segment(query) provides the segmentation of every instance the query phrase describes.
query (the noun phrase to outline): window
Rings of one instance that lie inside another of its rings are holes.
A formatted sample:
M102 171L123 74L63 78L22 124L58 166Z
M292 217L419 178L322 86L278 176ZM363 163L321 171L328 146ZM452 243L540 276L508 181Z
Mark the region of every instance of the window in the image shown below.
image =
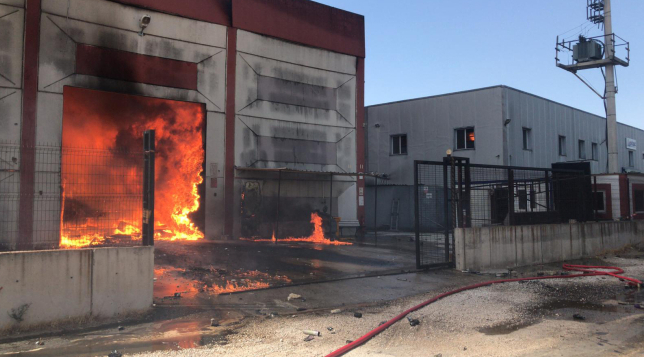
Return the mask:
M529 204L531 209L536 209L537 205L536 198L536 191L532 189L527 193L527 189L520 189L522 190L518 190L518 199L519 209L522 210L528 210Z
M629 167L634 167L634 155L633 151L629 151L628 154L629 163Z
M605 213L605 192L603 191L595 191L597 192L593 192L593 207L594 211L596 211L600 213Z
M401 135L395 135L391 136L391 151L392 155L406 155L407 153L407 136L408 135L405 134Z
M468 127L470 128L465 128L455 129L455 137L456 149L475 149L475 136L473 127Z
M635 189L634 187L633 191L634 199L634 213L643 213L644 207L644 190L642 189Z
M523 149L526 150L530 150L532 149L531 140L531 129L529 128L523 128Z
M566 156L566 137L564 136L559 136L558 139L558 147L559 155L562 156Z
M597 161L598 161L598 156L599 158L598 151L598 144L596 143L592 143L592 147L591 145L592 151L592 160Z
M527 210L527 206L528 201L527 192L526 190L518 190L519 208L521 210Z
M586 158L585 141L583 140L579 140L578 143L579 159L583 160L587 159Z

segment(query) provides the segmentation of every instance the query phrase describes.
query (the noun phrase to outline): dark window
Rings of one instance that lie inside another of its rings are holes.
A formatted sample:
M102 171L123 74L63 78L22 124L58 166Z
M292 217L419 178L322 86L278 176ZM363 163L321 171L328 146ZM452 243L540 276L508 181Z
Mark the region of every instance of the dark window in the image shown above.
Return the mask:
M644 191L641 189L635 189L633 190L634 198L634 209L635 213L642 213L644 210Z
M586 158L585 140L579 140L578 143L579 159L585 160Z
M593 193L593 209L596 211L600 212L604 212L605 210L605 193L602 191L597 191Z
M526 150L531 150L531 129L529 128L523 128L523 149Z
M530 192L530 205L531 209L535 209L537 208L536 195L536 191L532 189Z
M629 163L629 167L634 167L634 156L633 151L629 151L628 154Z
M407 154L407 135L403 134L404 135L395 135L391 136L391 153L394 155L403 155Z
M558 147L559 155L562 156L566 156L566 137L564 136L559 136L558 139Z
M455 129L455 139L456 149L475 149L475 137L474 128L470 127L471 128L465 128Z
M592 160L597 161L598 161L598 156L599 158L598 151L598 144L596 143L592 143Z
M527 191L525 190L518 190L519 205L519 209L522 210L527 210L527 201L528 203Z

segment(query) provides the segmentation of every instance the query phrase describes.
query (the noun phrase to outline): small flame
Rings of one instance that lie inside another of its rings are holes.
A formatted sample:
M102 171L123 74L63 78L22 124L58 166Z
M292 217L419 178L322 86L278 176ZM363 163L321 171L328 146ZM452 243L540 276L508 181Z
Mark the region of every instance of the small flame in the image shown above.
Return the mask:
M310 222L314 225L314 230L310 236L306 237L302 237L296 238L292 237L284 238L279 239L280 242L304 242L317 244L330 245L352 245L352 243L350 242L332 241L324 237L324 232L322 226L322 218L315 212L311 214L311 218ZM278 241L275 236L275 232L274 231L271 239L261 239L239 238L242 240L246 240L256 242L274 242L274 243Z

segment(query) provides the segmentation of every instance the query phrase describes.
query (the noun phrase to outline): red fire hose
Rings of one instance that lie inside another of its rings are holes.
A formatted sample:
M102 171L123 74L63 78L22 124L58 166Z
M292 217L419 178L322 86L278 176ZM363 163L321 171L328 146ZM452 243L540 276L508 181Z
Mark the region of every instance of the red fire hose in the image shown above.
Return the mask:
M511 282L547 279L556 279L608 275L627 281L631 285L643 285L640 280L635 279L618 275L625 272L621 268L608 266L592 266L563 264L563 269L583 272L582 274L547 276L532 277L509 279L492 280L463 287L441 294L432 298L405 311L356 340L330 353L325 357L334 357L341 356L366 342L412 312L422 308L447 296L455 294L464 291L490 285ZM594 269L611 270L609 271L599 271Z

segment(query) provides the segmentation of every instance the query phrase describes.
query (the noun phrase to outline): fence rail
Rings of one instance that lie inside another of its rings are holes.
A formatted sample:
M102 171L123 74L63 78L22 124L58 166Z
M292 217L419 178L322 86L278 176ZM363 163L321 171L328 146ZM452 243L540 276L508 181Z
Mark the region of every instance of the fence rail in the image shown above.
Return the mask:
M133 246L142 244L141 230L142 224L144 157L150 154L143 151L137 152L114 149L110 150L85 148L75 148L43 145L31 147L2 143L0 149L0 250L76 248L98 246ZM33 157L33 191L21 190L21 158L28 160ZM20 227L20 213L25 214L25 207L33 206L33 229L30 237L24 237L25 233Z
M591 177L582 171L554 169L471 164L467 158L447 157L442 162L432 161L415 161L415 231L417 246L417 267L427 267L441 265L450 265L454 260L453 229L459 227L464 228L481 226L542 224L568 222L572 220L583 222L594 218Z

